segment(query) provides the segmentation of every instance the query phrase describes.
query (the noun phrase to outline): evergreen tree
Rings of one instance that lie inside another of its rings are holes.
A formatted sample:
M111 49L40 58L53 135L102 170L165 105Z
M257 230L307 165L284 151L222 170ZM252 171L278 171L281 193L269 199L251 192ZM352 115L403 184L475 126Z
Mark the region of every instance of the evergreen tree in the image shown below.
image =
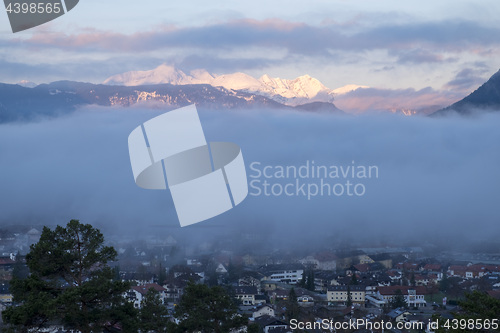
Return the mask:
M449 288L449 278L448 278L446 270L443 273L443 275L441 280L439 283L439 290L443 292L447 292Z
M167 332L168 316L168 312L165 306L163 305L158 293L153 287L147 293L144 298L142 303L142 307L140 311L140 324L141 332L151 332L160 333Z
M307 281L306 275L306 271L303 271L301 281L300 279L299 285L300 287L305 288L306 288L306 283L307 285L306 279Z
M289 293L286 305L286 316L288 320L295 319L297 319L300 313L300 309L298 304L297 295L294 288L292 287Z
M16 306L10 307L2 313L4 321L12 326L18 327L22 331L37 329L46 325L49 321L62 323L68 328L73 328L85 333L101 330L119 324L128 332L134 332L136 311L131 304L121 296L129 287L127 283L113 280L113 270L106 264L116 258L116 252L112 247L104 246L104 237L100 231L87 224L82 224L76 220L71 220L66 227L57 226L54 231L44 226L39 242L32 245L26 259L31 275L23 280L14 277L11 284L11 290Z
M352 305L352 298L350 286L351 285L347 285L347 297L346 306L351 307Z
M314 278L315 280L314 272L311 268L308 273L306 285L306 289L313 291L315 290L315 285Z
M351 277L351 285L357 285L358 283L356 273L355 275L354 271Z
M395 293L395 295L392 299L390 304L393 309L400 308L407 308L408 304L407 304L403 294L402 293L401 289L397 289Z
M214 269L208 273L208 278L206 282L209 286L217 286L219 284L218 281L218 276Z
M465 327L459 325L453 329L453 332L461 333L478 332L498 332L500 329L494 329L491 324L493 319L494 320L500 321L500 301L482 292L476 291L465 295L465 300L459 302L460 310L458 313L454 313L455 319L460 323L477 323L476 320L481 319L477 322L485 323L490 322L489 328L479 329L480 328L474 329L474 327ZM439 320L441 323L445 323L446 319L443 319L440 314L437 313L432 316L433 321ZM450 332L450 330L442 325L434 331L437 333L443 333Z
M120 266L118 265L114 267L113 268L113 280L116 281L121 281L120 270Z
M29 270L27 266L24 262L19 252L18 252L16 256L12 274L13 277L21 280L27 278L29 274Z
M411 286L415 286L416 285L415 274L413 271L411 274L410 280L410 284Z
M166 279L167 279L167 275L164 266L163 268L161 262L159 265L158 279L158 283L159 285L163 285Z
M228 273L227 276L229 282L238 282L239 278L241 278L242 274L242 265L240 264L235 264L231 261L230 261L227 268Z
M179 324L174 326L175 331L184 333L193 332L199 332L204 333L213 332L218 333L229 332L234 329L238 329L244 327L247 322L246 318L240 316L237 312L237 307L234 301L222 287L218 286L212 287L202 284L196 284L189 282L183 295L175 310L175 317L179 320Z
M247 326L247 333L261 333L263 332L259 325L255 323L252 323Z
M457 318L462 319L495 319L500 320L500 300L494 298L490 296L486 293L478 291L473 291L475 292L465 294L465 300L459 301L459 305L461 309L461 313L457 314Z

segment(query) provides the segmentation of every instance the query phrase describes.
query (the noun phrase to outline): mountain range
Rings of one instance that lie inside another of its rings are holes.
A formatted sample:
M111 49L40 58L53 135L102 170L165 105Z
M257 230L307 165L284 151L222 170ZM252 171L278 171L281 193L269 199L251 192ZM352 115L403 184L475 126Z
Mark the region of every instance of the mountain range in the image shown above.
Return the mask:
M206 84L216 87L221 87L231 90L236 90L263 96L285 105L294 106L315 102L333 103L335 95L345 93L365 86L350 85L334 90L330 89L325 86L318 80L308 75L304 75L291 80L271 77L266 74L257 79L249 75L240 72L229 74L218 75L212 74L202 69L191 71L189 75L172 66L164 64L152 70L144 71L133 71L115 75L105 80L103 83L109 85L135 86L165 84L179 85L202 84Z
M306 111L337 112L342 113L333 103L319 102L314 102L293 106L286 105L261 95L237 90L231 90L221 87L216 87L206 84L192 84L182 85L162 84L138 86L117 86L76 82L72 81L59 81L48 84L42 84L30 89L17 84L0 84L0 122L27 121L43 117L52 117L71 112L81 106L90 105L127 107L137 105L142 105L152 108L173 109L194 103L203 109L238 109L267 108Z
M215 76L205 71L195 71L188 75L172 67L163 65L154 70L142 72L130 72L114 76L106 80L104 84L97 84L68 81L61 81L34 86L31 82L22 82L18 84L0 84L0 122L25 121L43 117L52 117L68 113L81 106L90 105L129 107L135 105L143 105L165 109L172 109L194 103L203 109L241 109L264 108L318 112L343 113L332 103L333 97L365 87L353 85L334 90L328 89L317 80L306 75L292 80L274 78L264 75L258 80L242 73ZM476 109L491 109L500 110L500 70L474 92L460 101L435 113L441 115L456 111L461 114L467 114Z

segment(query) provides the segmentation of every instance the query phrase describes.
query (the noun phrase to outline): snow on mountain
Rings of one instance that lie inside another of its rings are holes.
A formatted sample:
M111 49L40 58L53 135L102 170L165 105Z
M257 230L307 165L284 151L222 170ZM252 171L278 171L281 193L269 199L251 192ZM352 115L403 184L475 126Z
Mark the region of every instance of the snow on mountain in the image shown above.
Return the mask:
M190 72L192 80L191 80L193 84L206 84L213 81L214 80L214 76L205 70L203 69L198 69Z
M334 99L335 91L330 89L325 86L318 80L308 75L301 76L292 80L276 78L265 75L258 79L246 74L238 72L238 73L218 75L211 74L204 70L194 70L188 75L172 66L164 64L152 70L146 71L134 71L116 75L111 77L104 81L104 84L113 85L135 86L167 83L175 85L196 84L208 84L215 87L219 86L231 90L240 90L264 96L284 104L294 106L314 102L323 102L332 103Z
M33 82L25 80L23 80L17 83L17 85L19 85L23 87L29 88L33 88L37 86L37 84Z
M176 85L190 84L193 77L189 77L183 72L174 67L163 64L153 70L143 71L132 71L121 74L115 75L105 80L103 83L109 85L115 85L134 86L158 84L164 84L168 83Z
M246 74L242 73L236 73L232 74L227 74L216 76L212 82L206 82L214 86L221 86L227 89L238 90L242 90L254 92L266 91L267 87L258 80Z
M263 75L259 80L264 84L271 89L271 94L283 97L284 99L288 99L288 104L295 105L312 102L333 102L333 97L332 90L323 85L320 81L307 75L301 76L293 80L290 80L278 78L272 78L267 75Z

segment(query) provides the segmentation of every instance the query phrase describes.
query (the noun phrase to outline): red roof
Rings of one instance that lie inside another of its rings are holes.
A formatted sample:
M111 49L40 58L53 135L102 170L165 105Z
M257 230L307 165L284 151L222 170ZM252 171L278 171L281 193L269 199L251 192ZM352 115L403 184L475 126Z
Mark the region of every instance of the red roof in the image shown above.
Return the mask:
M166 291L166 289L159 285L155 283L150 283L152 284L148 284L139 286L132 286L131 288L137 291L143 295L145 295L148 291L149 289L153 288L156 292Z
M461 272L465 272L467 269L467 267L462 265L451 265L448 270L451 271L455 272L453 273Z
M487 271L494 272L500 271L500 269L498 266L492 265L477 264L467 267L466 270L468 272L483 272Z
M368 264L358 264L354 266L359 272L368 272L370 269L370 265Z
M423 286L413 286L415 287L407 286L383 286L377 288L380 294L383 295L392 296L390 295L395 295L397 290L401 290L401 291L403 295L407 295L408 294L408 290L416 290L417 295L423 295L427 294L427 288Z
M391 271L393 270L389 271L386 272L388 276L393 277L399 277L401 274L399 272L395 271Z
M14 261L9 258L0 258L0 265L10 265L15 263L15 261Z
M429 276L428 275L424 275L416 274L415 276L415 280L418 281L424 281L429 279Z
M424 267L425 270L432 271L441 271L442 267L440 264L426 264Z

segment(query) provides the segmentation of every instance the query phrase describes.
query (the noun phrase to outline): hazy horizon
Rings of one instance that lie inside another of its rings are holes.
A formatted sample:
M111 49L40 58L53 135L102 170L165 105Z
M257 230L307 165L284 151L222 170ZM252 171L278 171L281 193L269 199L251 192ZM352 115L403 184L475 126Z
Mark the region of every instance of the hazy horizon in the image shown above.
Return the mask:
M410 117L386 114L354 116L261 110L205 111L201 109L200 114L207 141L225 141L237 143L242 149L249 182L257 178L251 164L257 162L262 166L300 166L312 161L318 166L374 165L378 167L378 178L348 178L365 185L365 193L360 196L318 195L309 199L304 195L282 196L249 195L244 202L229 212L201 223L197 226L182 228L181 233L198 237L209 231L219 235L240 230L265 235L271 239L293 240L366 239L372 243L412 239L437 242L441 239L490 239L498 236L497 224L500 214L497 207L499 179L497 175L500 154L496 146L500 139L496 126L500 116L495 113L480 114L474 117L446 117L442 118ZM114 108L86 107L73 114L54 119L28 123L0 124L0 171L2 213L0 224L64 224L71 219L79 219L113 232L139 235L143 229L165 228L175 230L181 229L168 191L149 191L138 188L134 183L128 155L127 136L134 127L164 111L135 108ZM274 183L283 185L296 179L269 179ZM318 182L319 178L311 178L299 181ZM334 184L345 179L325 179Z

